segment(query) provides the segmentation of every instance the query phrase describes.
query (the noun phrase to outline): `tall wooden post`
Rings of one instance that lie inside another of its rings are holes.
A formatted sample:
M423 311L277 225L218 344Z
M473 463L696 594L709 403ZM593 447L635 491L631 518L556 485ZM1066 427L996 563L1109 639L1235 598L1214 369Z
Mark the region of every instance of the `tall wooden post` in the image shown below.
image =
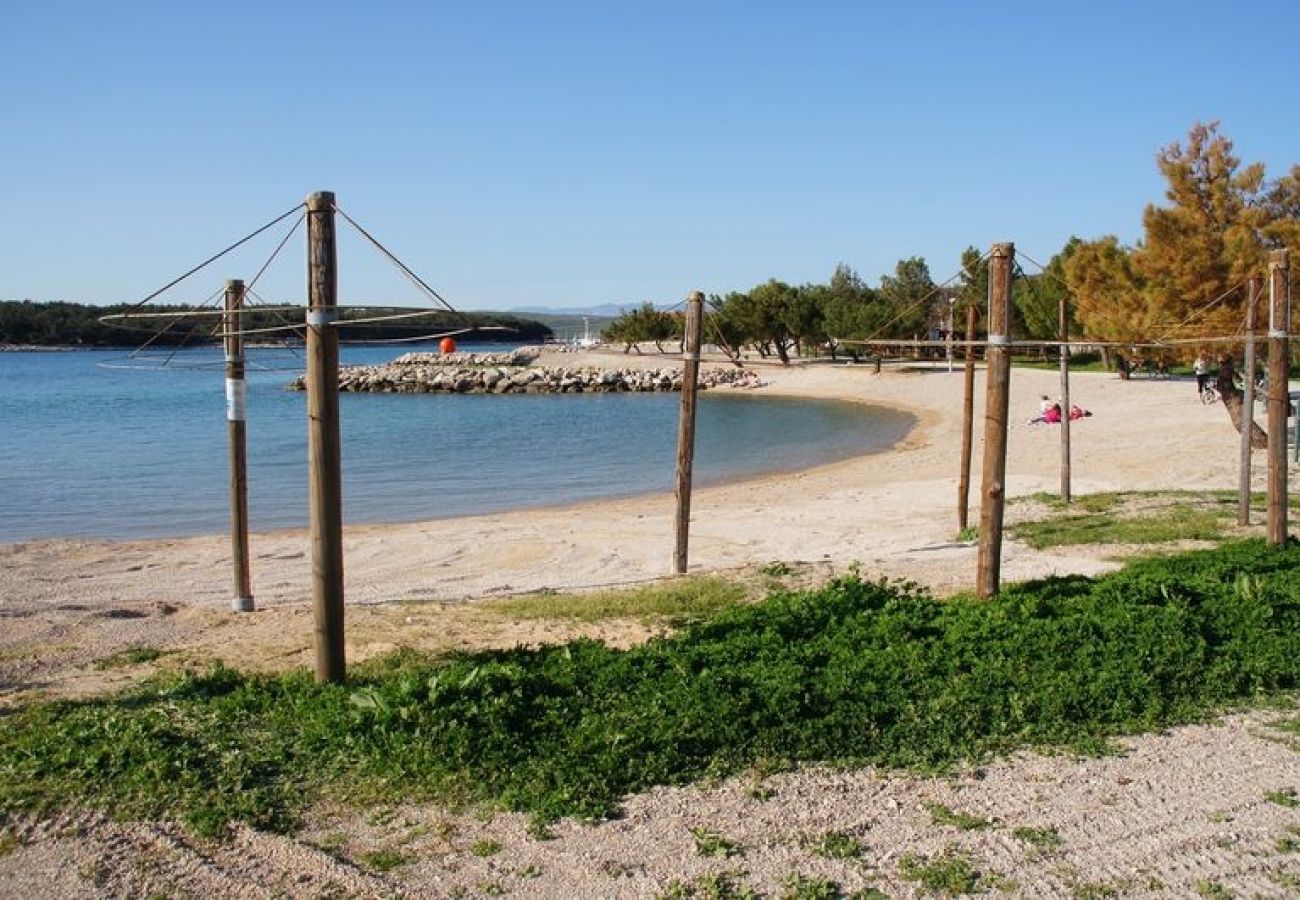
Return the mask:
M1063 503L1070 504L1072 497L1071 474L1071 418L1069 414L1071 406L1069 376L1068 318L1067 299L1066 295L1062 295L1059 304L1059 347L1061 420L1060 497Z
M957 299L953 297L948 299L948 311L946 323L946 348L947 370L950 375L953 371L954 355L953 333L954 327L954 307Z
M345 678L341 466L339 419L337 306L337 268L334 197L332 192L318 192L307 197L308 273L308 306L306 330L309 474L309 510L312 553L312 576L315 652L315 675L317 682L340 682Z
M675 495L676 503L676 536L673 560L675 574L683 574L687 571L693 459L695 436L696 406L701 340L703 292L695 291L690 295L686 306L683 377L677 454Z
M967 308L963 406L961 458L958 488L958 526L960 531L968 528L969 487L972 452L973 408L975 365L974 347L978 313L976 305L972 303Z
M977 596L990 597L998 593L1000 581L1000 563L1006 487L1005 481L1010 375L1009 323L1014 245L1009 242L993 244L990 258L987 351L987 376L979 554L978 559Z
M1239 490L1237 523L1241 526L1250 525L1250 507L1252 476L1252 435L1254 420L1255 386L1255 333L1257 326L1259 297L1261 292L1261 280L1257 275L1249 280L1246 310L1244 359L1243 364L1243 393L1240 422L1241 426L1239 457Z
M1271 251L1269 263L1270 289L1269 349L1268 442L1268 541L1275 546L1284 546L1287 535L1287 424L1289 401L1288 385L1289 361L1288 333L1290 326L1290 288L1289 255L1286 249Z
M228 280L225 287L223 324L225 359L225 379L227 406L233 584L232 610L238 612L253 611L254 605L251 585L248 523L246 429L246 386L241 323L245 286L243 280Z

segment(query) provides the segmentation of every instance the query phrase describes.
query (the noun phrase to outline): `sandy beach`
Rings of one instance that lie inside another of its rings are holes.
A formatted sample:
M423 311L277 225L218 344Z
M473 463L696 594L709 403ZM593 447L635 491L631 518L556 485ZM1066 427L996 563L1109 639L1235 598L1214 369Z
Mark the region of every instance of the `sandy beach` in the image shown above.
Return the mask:
M976 547L955 539L963 373L939 363L929 367L887 367L878 375L870 365L756 366L769 394L881 405L909 411L918 423L900 446L822 467L695 490L692 506L690 573L728 572L780 561L831 574L857 562L866 575L909 578L944 594L973 586ZM0 642L0 698L95 689L102 678L89 664L127 646L149 646L221 656L228 664L277 667L310 664L310 557L305 531L278 531L251 536L256 615L231 616L230 548L227 535L143 541L56 540L0 545L0 589L8 626ZM419 523L349 526L344 537L349 659L360 659L399 645L444 646L448 638L435 612L461 601L504 595L646 583L671 573L674 501L665 494ZM1191 381L1120 380L1111 375L1084 372L1071 377L1071 399L1095 413L1072 427L1074 492L1235 487L1239 440L1221 406L1202 406ZM1007 471L1009 497L1060 489L1060 427L1028 424L1042 394L1059 394L1058 372L1017 368L1013 374ZM1004 546L1003 579L1011 582L1055 572L1095 573L1114 566L1115 548L1038 552L1010 541ZM665 356L589 352L544 355L536 364L664 365ZM977 369L970 522L977 524L985 378Z
M1265 803L1264 792L1300 784L1296 754L1271 740L1258 712L1226 723L1137 739L1132 757L1086 763L1028 757L994 766L995 777L1019 784L1014 815L983 778L908 779L871 773L786 775L775 795L814 811L805 831L841 826L889 836L871 881L896 896L915 889L888 873L903 849L937 849L958 838L920 825L917 805L932 794L955 791L985 815L1038 820L1089 836L1052 869L1008 862L1007 839L968 838L1025 896L1066 896L1084 882L1125 880L1125 895L1187 894L1200 878L1278 896L1269 831L1300 820L1293 811ZM496 877L521 896L649 896L702 871L664 831L699 823L744 829L755 854L743 864L771 892L798 856L797 828L783 815L745 817L743 791L724 785L636 798L628 818L596 828L566 824L557 842L531 843L514 817L498 816L492 825L461 819L462 834L499 831L511 855L476 861L448 843L418 866L379 878L314 847L325 833L343 832L354 849L378 838L363 816L322 823L299 841L238 832L237 840L264 847L244 869L205 849L203 865L192 864L193 844L169 826L122 826L91 817L56 826L10 822L22 848L0 857L0 893L11 895L71 844L111 876L67 881L59 895L92 896L182 885L229 895L264 896L273 880L288 894L318 895L327 882L356 893L449 896ZM99 671L94 662L131 647L167 650L173 665L221 659L232 665L271 670L311 664L309 546L303 531L253 534L253 579L257 613L230 613L229 539L224 535L158 541L41 541L0 546L0 593L6 628L0 639L0 703L113 689L151 670L145 666ZM905 409L917 418L913 432L896 448L813 469L701 489L693 494L690 572L742 572L782 560L814 580L858 564L864 575L908 578L946 594L973 586L976 546L955 539L963 374L940 363L913 367L830 364L756 367L771 394ZM505 623L472 615L475 605L495 596L643 583L668 576L671 564L673 499L657 495L476 517L348 528L345 535L348 654L353 661L402 646L432 648L510 645L555 639L549 625ZM1074 374L1070 399L1094 412L1072 427L1074 492L1236 487L1239 439L1221 405L1202 406L1192 380L1120 380L1111 374ZM1012 379L1008 488L1011 497L1059 489L1059 427L1029 424L1042 394L1059 394L1058 372L1017 368ZM1040 552L1010 541L1004 546L1004 582L1057 573L1097 573L1116 566L1124 547ZM977 522L985 382L977 373L971 522ZM597 365L663 365L665 357L592 352L580 361ZM609 853L584 850L612 837L634 868L602 867ZM171 862L133 877L122 867L140 852ZM1211 767L1200 787L1167 775L1182 766ZM638 639L635 629L588 631L619 643ZM535 863L542 877L516 884L508 873ZM1225 828L1241 851L1206 849ZM1213 818L1222 810L1254 825L1233 829ZM409 820L430 821L446 814L423 809L402 811ZM574 354L546 355L537 364L574 364ZM834 876L847 887L869 881L837 869ZM1263 484L1263 451L1256 451L1256 486ZM1096 791L1078 790L1079 766Z

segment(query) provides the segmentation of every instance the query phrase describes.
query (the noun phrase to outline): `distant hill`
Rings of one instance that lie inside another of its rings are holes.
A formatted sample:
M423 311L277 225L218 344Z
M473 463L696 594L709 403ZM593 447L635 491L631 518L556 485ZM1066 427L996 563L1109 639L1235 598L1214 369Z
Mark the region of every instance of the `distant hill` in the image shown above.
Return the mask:
M618 316L625 310L638 307L640 303L629 303L623 304L606 303L585 307L565 307L553 308L536 306L514 307L507 312L518 314L528 314L534 318L540 315L555 316L580 316L612 318Z

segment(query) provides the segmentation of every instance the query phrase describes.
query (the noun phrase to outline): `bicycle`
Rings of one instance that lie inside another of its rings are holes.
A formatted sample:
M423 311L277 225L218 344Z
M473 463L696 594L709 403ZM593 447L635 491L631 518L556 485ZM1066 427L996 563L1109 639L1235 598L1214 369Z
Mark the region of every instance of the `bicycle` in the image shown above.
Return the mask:
M1200 400L1203 405L1213 405L1219 401L1219 394L1216 387L1212 384L1207 384L1200 392Z

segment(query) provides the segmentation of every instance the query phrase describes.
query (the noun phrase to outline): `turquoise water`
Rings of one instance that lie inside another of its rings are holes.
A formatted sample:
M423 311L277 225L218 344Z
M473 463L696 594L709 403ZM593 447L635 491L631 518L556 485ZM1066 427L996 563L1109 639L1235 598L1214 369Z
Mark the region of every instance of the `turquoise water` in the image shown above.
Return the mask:
M104 367L125 362L122 352L0 353L0 541L79 536L126 539L223 532L229 524L227 445L223 372L218 354L188 350L157 371ZM471 395L344 394L340 397L345 521L353 523L421 520L671 490L674 474L679 394ZM759 393L712 391L700 394L694 483L704 485L772 471L802 468L890 446L913 425L907 414L852 405L766 397ZM301 359L282 351L249 350L248 428L250 518L253 531L306 525L306 396L283 388L303 367ZM343 347L343 363L386 362L405 347Z

